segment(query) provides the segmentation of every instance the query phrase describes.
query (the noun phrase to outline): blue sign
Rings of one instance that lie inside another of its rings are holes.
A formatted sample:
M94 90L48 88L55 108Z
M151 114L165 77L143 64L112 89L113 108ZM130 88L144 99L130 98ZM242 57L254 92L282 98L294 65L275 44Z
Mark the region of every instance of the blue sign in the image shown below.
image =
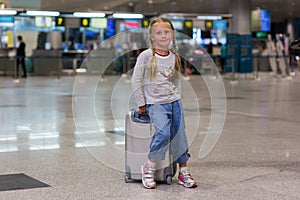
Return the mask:
M270 12L266 10L261 10L260 14L261 16L261 31L265 32L269 32L270 30Z
M0 16L0 26L8 26L10 27L14 25L14 16Z
M212 24L214 24L214 28L212 29L219 30L226 30L227 28L227 22L224 20L217 20Z

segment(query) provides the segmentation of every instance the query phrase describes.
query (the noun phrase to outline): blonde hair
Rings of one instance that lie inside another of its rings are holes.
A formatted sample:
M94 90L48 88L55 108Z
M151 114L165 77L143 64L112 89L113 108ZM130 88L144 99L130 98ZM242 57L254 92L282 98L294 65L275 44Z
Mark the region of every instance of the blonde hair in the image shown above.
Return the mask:
M150 68L151 72L150 73L150 81L152 81L156 78L157 70L157 66L155 54L155 49L153 45L153 41L151 40L151 36L153 29L154 24L160 22L165 22L169 23L172 30L175 31L174 27L172 23L169 19L160 17L155 17L157 18L153 18L151 22L150 21L148 39L149 43L149 47L152 51L152 56ZM171 52L173 52L175 55L175 69L178 73L176 74L178 74L177 78L181 77L179 75L179 74L181 70L181 61L180 57L178 53L178 49L176 39L174 32L173 33L173 38Z

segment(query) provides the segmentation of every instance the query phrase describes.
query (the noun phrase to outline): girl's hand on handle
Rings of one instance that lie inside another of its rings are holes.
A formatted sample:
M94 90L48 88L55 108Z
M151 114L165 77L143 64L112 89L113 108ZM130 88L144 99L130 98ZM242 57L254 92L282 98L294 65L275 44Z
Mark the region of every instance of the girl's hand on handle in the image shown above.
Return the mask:
M147 110L146 109L146 105L142 106L139 107L139 112L142 113L146 112Z

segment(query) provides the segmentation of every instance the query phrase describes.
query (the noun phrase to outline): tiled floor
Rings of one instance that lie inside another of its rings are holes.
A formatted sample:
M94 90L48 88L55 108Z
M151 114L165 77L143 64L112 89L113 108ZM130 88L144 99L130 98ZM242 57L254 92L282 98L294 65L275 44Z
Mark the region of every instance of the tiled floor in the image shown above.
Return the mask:
M186 126L191 145L191 157L188 168L199 184L198 188L186 189L176 184L176 175L171 185L159 184L156 190L145 190L140 182L124 183L124 117L129 108L134 106L130 94L130 83L126 78L118 76L107 76L103 81L94 76L84 79L66 76L57 81L54 77L28 77L15 84L10 77L0 77L0 175L23 173L51 186L41 188L7 191L0 192L0 199L6 200L27 199L34 200L57 199L193 199L300 199L300 75L297 73L293 80L282 79L266 73L260 73L261 80L254 80L243 75L238 77L238 82L233 84L229 76L222 79L213 79L209 77L205 80L199 76L193 76L188 80L184 80L183 100L185 111ZM199 159L203 153L199 153L201 147L207 149L214 147L205 158ZM214 88L215 81L220 85L224 84L224 91ZM221 107L213 107L215 100ZM218 139L219 128L222 133ZM205 142L204 137L211 134ZM226 115L223 128L223 120Z

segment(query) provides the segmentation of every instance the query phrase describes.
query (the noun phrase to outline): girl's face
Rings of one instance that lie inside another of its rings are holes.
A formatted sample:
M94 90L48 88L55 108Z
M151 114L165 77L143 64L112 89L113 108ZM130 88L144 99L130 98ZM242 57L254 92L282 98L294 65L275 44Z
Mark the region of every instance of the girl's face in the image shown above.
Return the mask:
M155 48L163 50L168 50L170 42L173 40L173 34L174 34L169 23L167 22L156 22L152 27L151 38L153 42L154 48Z

